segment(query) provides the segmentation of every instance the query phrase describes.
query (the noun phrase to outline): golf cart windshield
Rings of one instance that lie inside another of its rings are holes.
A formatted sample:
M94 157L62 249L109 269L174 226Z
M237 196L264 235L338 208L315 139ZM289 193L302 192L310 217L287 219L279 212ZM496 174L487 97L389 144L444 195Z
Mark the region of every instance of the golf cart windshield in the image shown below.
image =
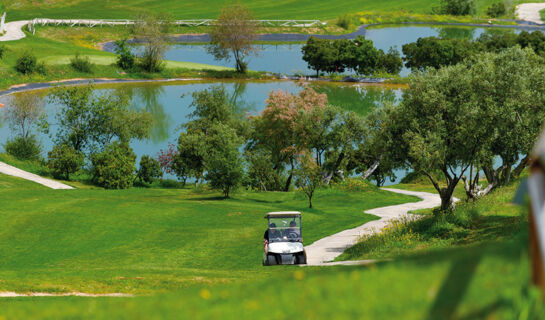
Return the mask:
M269 229L268 227L269 242L302 242L301 223L301 216L294 216L292 217L269 217L268 221Z

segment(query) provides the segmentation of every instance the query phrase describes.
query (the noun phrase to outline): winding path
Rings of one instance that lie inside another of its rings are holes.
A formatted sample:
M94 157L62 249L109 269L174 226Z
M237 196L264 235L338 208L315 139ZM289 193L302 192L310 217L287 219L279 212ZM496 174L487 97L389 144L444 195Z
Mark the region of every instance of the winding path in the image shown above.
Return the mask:
M21 178L32 181L50 188L55 189L75 189L68 185L62 183L55 180L44 178L35 174L22 170L2 162L0 162L0 173Z
M307 266L314 266L346 265L365 264L374 262L374 260L349 261L331 262L348 248L352 246L364 235L369 235L378 232L387 226L392 221L408 215L408 211L438 207L441 203L440 197L436 194L403 190L402 189L382 188L385 190L402 194L416 196L422 199L422 201L384 207L376 208L365 211L366 213L375 215L380 217L380 219L366 223L356 228L345 230L327 237L321 239L305 247L307 255Z

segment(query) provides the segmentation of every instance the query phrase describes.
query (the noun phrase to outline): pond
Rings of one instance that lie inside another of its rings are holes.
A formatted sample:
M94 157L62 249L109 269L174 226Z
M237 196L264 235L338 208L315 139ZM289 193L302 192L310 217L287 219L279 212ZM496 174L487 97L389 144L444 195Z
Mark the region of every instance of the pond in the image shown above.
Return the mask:
M188 81L173 83L145 83L97 85L97 90L101 92L115 90L126 92L131 96L131 106L136 109L145 109L153 115L154 123L149 140L132 142L131 146L137 155L138 159L143 155L147 154L155 157L161 149L166 149L169 143L176 143L180 130L180 125L187 121L187 116L191 111L188 107L192 100L191 93L215 85L223 85L229 94L232 102L237 108L237 112L243 114L258 114L265 106L265 101L269 93L274 90L286 90L293 93L299 92L302 88L294 81L224 81L220 82ZM386 102L397 103L401 97L402 89L398 86L329 83L323 82L310 84L319 92L326 93L331 104L365 115ZM51 125L51 134L55 133L55 117L57 106L46 102L46 109L48 120ZM0 123L0 148L3 153L3 146L7 139L13 136L8 125ZM45 156L53 145L52 139L47 135L39 135L43 147ZM0 103L7 103L7 97L2 97ZM2 111L0 107L0 119Z
M368 29L365 34L366 38L372 40L377 48L387 51L391 47L396 47L401 54L402 45L414 42L420 37L439 36L446 38L454 38L475 39L488 30L496 32L520 32L521 29L487 28L477 27L409 26L394 26ZM284 44L259 44L259 56L250 56L248 68L252 70L265 71L276 73L313 75L315 71L310 70L302 57L301 50L303 43L288 43ZM166 54L166 59L172 60L233 67L234 62L216 61L213 56L206 51L206 45L202 44L195 45L191 44L175 44L170 47ZM399 75L406 76L411 71L404 67Z

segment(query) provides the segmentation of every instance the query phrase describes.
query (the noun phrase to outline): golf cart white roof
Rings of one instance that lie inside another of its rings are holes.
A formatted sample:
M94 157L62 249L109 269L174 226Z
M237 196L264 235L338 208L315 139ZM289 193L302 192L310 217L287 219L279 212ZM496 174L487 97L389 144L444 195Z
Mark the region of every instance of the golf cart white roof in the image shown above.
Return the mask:
M265 215L265 219L266 218L272 217L270 218L277 217L288 217L301 216L301 213L297 211L283 211L279 212L270 212Z

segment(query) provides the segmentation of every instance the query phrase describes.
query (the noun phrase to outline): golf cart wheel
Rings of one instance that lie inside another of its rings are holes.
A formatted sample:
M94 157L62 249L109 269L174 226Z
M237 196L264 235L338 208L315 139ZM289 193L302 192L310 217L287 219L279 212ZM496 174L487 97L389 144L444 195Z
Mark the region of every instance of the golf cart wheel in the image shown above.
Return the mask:
M296 264L304 264L308 263L306 261L306 257L304 253L301 253L296 255Z
M269 254L268 256L267 254L267 258L266 265L276 265L278 264L275 255L273 255Z

